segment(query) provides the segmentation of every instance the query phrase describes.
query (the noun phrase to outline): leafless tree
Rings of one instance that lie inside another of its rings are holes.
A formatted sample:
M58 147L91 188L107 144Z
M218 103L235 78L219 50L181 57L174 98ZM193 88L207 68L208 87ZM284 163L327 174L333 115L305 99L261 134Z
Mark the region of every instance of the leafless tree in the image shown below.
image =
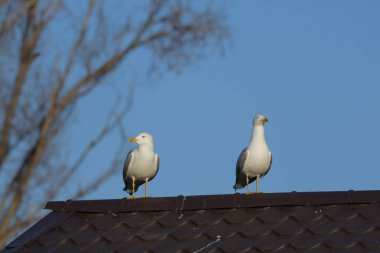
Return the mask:
M127 137L120 124L129 111L133 100L133 82L124 83L125 91L122 96L117 92L108 117L99 131L87 144L71 163L61 159L65 146L63 139L80 101L94 92L97 87L110 85L108 80L117 73L128 73L128 62L135 53L142 52L150 57L146 64L162 70L177 71L197 58L204 52L204 48L211 44L221 46L228 34L223 15L212 7L210 3L197 2L153 0L142 4L138 2L114 1L110 2L49 0L0 0L0 248L8 240L39 217L41 208L46 201L60 194L72 177L83 167L83 163L97 146L101 145L111 132L119 134L122 141ZM109 167L87 184L71 193L71 198L80 198L97 188L107 178L120 168L121 155L126 152L121 144L113 158L103 157L111 162ZM115 21L116 12L121 10L125 13Z

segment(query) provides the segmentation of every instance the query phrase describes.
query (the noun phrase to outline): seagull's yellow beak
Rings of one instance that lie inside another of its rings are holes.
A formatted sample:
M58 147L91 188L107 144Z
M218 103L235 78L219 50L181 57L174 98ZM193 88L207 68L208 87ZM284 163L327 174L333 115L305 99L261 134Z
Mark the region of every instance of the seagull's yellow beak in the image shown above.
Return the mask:
M264 122L269 122L269 119L265 117L264 120Z
M132 142L137 142L137 138L131 138L127 141Z

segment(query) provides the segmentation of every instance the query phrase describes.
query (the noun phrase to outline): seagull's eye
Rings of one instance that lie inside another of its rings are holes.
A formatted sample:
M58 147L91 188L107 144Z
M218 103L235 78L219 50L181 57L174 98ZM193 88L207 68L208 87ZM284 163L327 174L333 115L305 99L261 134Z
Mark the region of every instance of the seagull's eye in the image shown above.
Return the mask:
M143 135L142 138L145 138L145 135Z

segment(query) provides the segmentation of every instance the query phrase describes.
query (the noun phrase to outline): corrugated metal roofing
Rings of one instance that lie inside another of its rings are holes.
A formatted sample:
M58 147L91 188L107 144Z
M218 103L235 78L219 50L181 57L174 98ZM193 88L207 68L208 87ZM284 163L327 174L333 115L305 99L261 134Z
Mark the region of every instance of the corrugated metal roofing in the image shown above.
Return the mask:
M81 201L49 202L45 208L53 210L52 212L7 246L1 253L20 252L113 252L152 252L203 252L313 252L380 252L380 191L346 191L348 192L272 193L245 195L241 194L156 198L129 200L125 199Z

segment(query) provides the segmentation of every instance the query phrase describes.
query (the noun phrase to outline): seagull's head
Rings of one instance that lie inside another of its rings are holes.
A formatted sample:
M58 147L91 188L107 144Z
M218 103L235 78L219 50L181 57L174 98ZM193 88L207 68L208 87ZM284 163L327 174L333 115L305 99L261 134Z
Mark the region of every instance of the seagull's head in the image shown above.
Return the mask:
M140 145L144 145L145 144L153 146L153 136L148 133L141 133L137 136L129 139L129 142L134 142Z
M269 121L268 118L263 115L256 115L253 121L253 124L256 125L263 125L267 122Z

